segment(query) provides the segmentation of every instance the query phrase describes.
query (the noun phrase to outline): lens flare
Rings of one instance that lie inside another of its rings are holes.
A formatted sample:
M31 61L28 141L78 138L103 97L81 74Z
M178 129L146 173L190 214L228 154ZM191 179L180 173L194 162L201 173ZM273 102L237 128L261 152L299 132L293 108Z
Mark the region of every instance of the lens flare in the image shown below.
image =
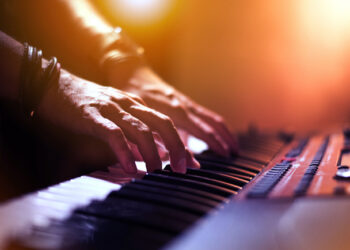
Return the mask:
M167 15L171 8L173 0L108 0L109 4L115 11L118 15L128 22L140 25L147 25L159 21Z

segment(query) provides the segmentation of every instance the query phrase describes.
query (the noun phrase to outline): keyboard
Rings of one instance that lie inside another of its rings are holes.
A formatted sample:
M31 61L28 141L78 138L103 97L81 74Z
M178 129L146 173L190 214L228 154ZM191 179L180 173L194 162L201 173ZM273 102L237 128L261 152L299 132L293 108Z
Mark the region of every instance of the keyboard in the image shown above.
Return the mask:
M279 135L250 133L242 134L239 139L241 149L239 155L228 158L222 158L208 151L200 152L195 156L201 164L201 169L188 169L186 174L173 173L167 164L160 170L150 173L141 173L135 178L121 175L120 169L112 167L72 179L33 193L0 204L0 248L17 249L210 249L332 249L336 249L349 249L347 242L350 205L347 195L350 191L350 131L346 130L300 137L283 134Z

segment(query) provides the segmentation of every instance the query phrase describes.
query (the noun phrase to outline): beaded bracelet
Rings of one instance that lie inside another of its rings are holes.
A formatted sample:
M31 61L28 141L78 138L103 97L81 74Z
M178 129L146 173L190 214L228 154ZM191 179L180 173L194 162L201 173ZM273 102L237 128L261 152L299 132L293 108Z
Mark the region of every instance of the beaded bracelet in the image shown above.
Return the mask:
M19 98L21 110L25 118L32 118L44 94L49 87L51 83L59 77L60 69L60 65L57 61L57 57L52 57L47 67L43 69L42 66L42 51L36 48L25 43L24 46L24 53L22 65L21 70L20 81L20 98Z

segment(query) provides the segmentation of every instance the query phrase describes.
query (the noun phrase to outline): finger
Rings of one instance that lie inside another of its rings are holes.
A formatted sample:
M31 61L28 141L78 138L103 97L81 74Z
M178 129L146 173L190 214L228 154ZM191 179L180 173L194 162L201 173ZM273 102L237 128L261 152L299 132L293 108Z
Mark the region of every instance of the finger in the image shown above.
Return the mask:
M158 152L154 139L153 135L151 131L148 126L138 119L130 114L124 111L120 111L115 107L111 105L108 110L103 111L103 115L109 119L117 124L123 131L126 137L132 142L136 144L141 155L146 164L147 170L151 172L157 169L161 169L162 164Z
M128 139L128 144L133 154L135 160L138 161L143 161L142 155L140 153L136 144L135 144L129 140Z
M171 117L177 126L181 127L186 130L193 135L202 140L206 142L212 150L218 154L223 156L228 157L230 153L229 147L220 136L219 134L215 133L214 129L208 124L197 116L186 110L181 104L177 103L172 103L167 99L162 96L150 94L146 98L146 102L155 107L161 112L165 113Z
M193 168L200 168L200 164L194 157L192 153L193 152L190 152L187 148L186 150L186 155L187 159L188 167Z
M180 93L179 92L176 96L185 107L191 112L203 120L215 130L213 131L219 134L219 135L231 149L232 153L237 153L238 149L238 141L235 135L232 134L228 128L224 120L221 116L210 110L194 102L184 95Z
M145 103L143 99L137 95L135 94L123 91L121 91L112 87L105 87L105 92L110 96L112 101L115 103L124 107L125 106L129 106L133 104L138 103L144 105L145 105Z
M125 92L126 96L127 95L132 99L140 104L147 106L146 105L146 104L142 98L137 95L133 94L134 93Z
M186 158L186 150L184 145L173 123L170 118L154 110L144 106L138 105L133 105L129 107L129 112L143 121L153 130L159 133L165 145L169 152L171 165L173 171L178 172L185 173L187 165Z
M204 121L198 117L192 114L188 114L188 119L184 119L180 121L178 121L179 125L185 129L196 137L205 141L212 150L218 154L224 156L224 157L228 157L230 153L229 148L228 146L218 134L214 132L213 128Z
M102 116L97 109L92 109L90 112L93 124L92 125L92 133L96 135L109 144L109 145L125 171L128 173L136 173L137 169L133 155L129 147L126 139L121 129L114 123L110 120Z
M222 117L207 109L198 105L194 106L192 104L190 110L195 114L206 122L211 126L213 127L213 128L230 147L233 153L237 153L238 149L238 142L236 137L231 133Z
M164 144L161 138L158 133L153 132L154 139L158 150L158 154L159 154L162 161L168 161L170 160L169 155L169 153Z

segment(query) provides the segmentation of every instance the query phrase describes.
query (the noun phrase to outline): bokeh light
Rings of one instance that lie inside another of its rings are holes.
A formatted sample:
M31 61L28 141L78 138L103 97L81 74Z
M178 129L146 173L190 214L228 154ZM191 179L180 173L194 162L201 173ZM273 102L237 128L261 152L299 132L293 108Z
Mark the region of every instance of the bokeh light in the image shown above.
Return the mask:
M250 1L204 0L104 0L108 7L104 10L112 15L115 24L123 27L137 42L145 47L147 57L157 71L170 83L202 104L222 114L233 127L243 129L252 122L263 128L279 129L288 126L299 129L310 129L333 122L347 119L350 115L350 104L348 96L350 90L350 0L254 0Z
M152 24L157 22L165 18L170 11L174 1L172 0L108 0L107 3L119 17L125 21L131 24L143 26Z

